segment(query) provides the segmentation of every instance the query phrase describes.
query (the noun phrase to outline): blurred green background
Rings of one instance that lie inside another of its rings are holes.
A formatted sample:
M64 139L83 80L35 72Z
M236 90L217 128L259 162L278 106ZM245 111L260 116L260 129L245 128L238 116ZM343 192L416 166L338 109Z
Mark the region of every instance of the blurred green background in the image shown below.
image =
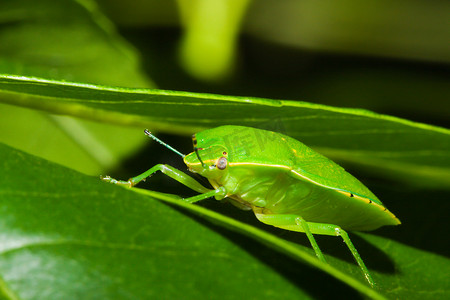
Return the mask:
M300 100L337 106L365 108L379 112L438 125L448 125L450 106L449 72L450 52L450 20L446 16L450 8L448 1L351 1L322 1L294 0L284 1L266 0L262 1L165 1L162 6L159 1L132 1L125 4L121 1L99 1L103 9L118 26L122 35L138 48L146 71L159 88Z
M387 0L369 1L257 0L180 0L176 1L136 0L81 0L0 0L0 73L114 86L150 88L305 101L333 106L362 108L415 121L445 127L450 126L450 42L449 1ZM178 157L145 138L141 128L97 123L0 103L0 142L64 165L90 175L109 174L122 178L134 175L157 163L167 163L184 170L183 163ZM448 191L424 190L404 186L398 182L385 184L384 177L349 166L352 173L375 188L381 199L390 199L389 208L411 222L394 229L382 229L381 233L405 244L445 256L449 253L438 228L447 228ZM193 193L162 177L155 176L149 184L152 189L188 195ZM169 135L158 131L158 136L182 152L187 153L192 149L190 136ZM213 203L203 204L231 215L242 213ZM254 220L253 216L241 214L241 219ZM413 194L415 201L405 209ZM424 224L415 232L417 224Z

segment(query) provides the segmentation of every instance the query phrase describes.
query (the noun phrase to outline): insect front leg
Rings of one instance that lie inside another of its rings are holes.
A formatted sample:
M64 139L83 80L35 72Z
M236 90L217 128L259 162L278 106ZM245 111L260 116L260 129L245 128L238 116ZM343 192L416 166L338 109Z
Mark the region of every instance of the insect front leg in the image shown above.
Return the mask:
M215 197L218 200L223 199L226 195L226 191L224 187L220 187L215 190L211 190L208 192L194 196L187 198L183 198L182 200L189 203L194 203L211 197Z
M104 181L110 182L110 183L132 187L154 174L155 172L159 171L186 186L197 192L202 193L210 192L212 190L203 186L191 177L179 170L169 165L165 164L158 164L141 174L126 181L117 180L108 176L101 176L100 178Z
M214 196L217 199L223 199L226 195L226 191L224 187L220 187L214 190L209 189L203 186L191 177L175 168L169 165L163 164L158 164L153 167L145 172L135 177L131 178L127 181L123 181L114 179L109 176L101 176L102 180L110 183L132 187L144 180L148 177L159 171L184 185L202 194L187 198L182 198L182 200L190 203L194 203Z
M299 216L297 215L287 215L265 214L255 212L256 217L263 223L284 229L292 231L302 232L306 233L309 240L319 259L325 262L324 257L313 236L313 234L336 236L341 236L343 240L351 252L363 273L365 278L370 285L374 287L374 282L368 270L356 249L352 243L346 231L336 225L323 223L308 222Z

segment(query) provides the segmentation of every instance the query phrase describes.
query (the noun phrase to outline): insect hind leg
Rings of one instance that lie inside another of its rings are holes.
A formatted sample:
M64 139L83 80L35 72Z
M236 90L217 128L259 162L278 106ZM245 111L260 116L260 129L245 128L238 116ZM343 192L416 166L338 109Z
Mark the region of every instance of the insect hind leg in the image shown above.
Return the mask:
M325 262L325 259L314 238L313 234L336 236L340 236L343 240L349 249L363 273L365 278L370 285L374 287L374 282L368 270L345 230L336 225L323 223L308 222L298 215L289 215L263 214L256 211L255 212L256 217L263 223L287 230L299 232L304 232L307 236L319 260Z
M309 228L308 223L304 219L297 215L288 215L268 214L264 214L255 212L257 219L263 223L270 225L287 230L300 232L304 232L307 236L314 251L319 260L326 262L325 258L314 237L310 229Z

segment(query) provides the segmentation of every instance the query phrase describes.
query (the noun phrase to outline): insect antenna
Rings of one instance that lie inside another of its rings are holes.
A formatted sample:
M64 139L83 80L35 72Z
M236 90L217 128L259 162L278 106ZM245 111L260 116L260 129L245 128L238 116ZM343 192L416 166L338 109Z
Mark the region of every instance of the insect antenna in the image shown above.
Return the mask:
M183 154L171 146L161 140L152 134L151 133L148 129L145 129L144 132L145 134L154 140L167 148L171 150L179 155L184 158L186 155Z
M199 148L197 146L197 141L195 133L192 137L193 147L194 151L196 154L196 155L200 162L203 168L207 167L206 166L203 161L202 161L198 152ZM201 147L200 150L202 150Z
M194 151L196 154L196 155L200 162L202 166L202 167L206 167L206 166L203 161L202 161L198 152L198 148L196 147L194 147Z

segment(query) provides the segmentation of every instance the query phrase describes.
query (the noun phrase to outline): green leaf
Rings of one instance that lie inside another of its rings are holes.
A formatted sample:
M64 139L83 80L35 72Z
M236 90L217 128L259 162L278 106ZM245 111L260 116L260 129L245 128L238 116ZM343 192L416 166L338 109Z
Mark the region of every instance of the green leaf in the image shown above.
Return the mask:
M450 285L448 281L448 275L450 271L450 259L446 257L412 247L393 241L390 243L384 239L376 236L364 235L365 239L374 245L378 245L383 253L389 253L389 257L394 261L394 274L384 274L383 283L383 294L390 299L446 299L450 294Z
M31 76L115 85L119 85L135 87L148 87L148 80L140 70L140 63L139 58L133 49L116 32L113 25L103 16L92 1L61 0L56 2L49 0L18 0L16 1L1 1L0 6L0 69L4 73L15 73Z
M337 294L350 298L358 297L348 286L373 299L393 298L410 299L445 299L449 292L447 276L450 269L450 260L432 252L416 249L389 238L359 233L353 240L367 264L377 284L376 289L372 289L364 282L363 277L342 242L331 237L317 237L323 246L331 242L325 250L330 265L319 263L302 234L274 229L272 234L265 232L270 227L259 224L262 230L196 205L184 203L179 197L135 188L128 189L106 183L0 144L1 165L0 182L0 241L1 296L6 299L82 298L119 299L164 297L190 299L220 297L224 299L243 297L262 299L313 298L329 298ZM419 233L423 226L417 225ZM335 277L346 285L339 284Z
M0 267L3 284L0 290L6 299L81 298L115 299L167 297L187 299L220 295L224 298L232 298L237 295L255 298L269 298L304 297L308 295L307 289L296 286L298 280L283 276L276 270L281 267L270 262L270 258L276 259L284 267L293 262L254 241L250 242L240 235L236 235L223 227L242 232L275 247L280 247L298 259L307 260L350 283L369 295L376 297L377 293L362 283L327 265L323 265L312 256L282 240L249 226L194 205L185 204L181 200L158 193L145 193L137 189L129 190L102 182L97 178L92 178L1 145L0 152L2 158L0 220L1 228ZM294 262L295 267L288 268L289 276L293 275L308 279L309 275L301 275L301 270L311 272L310 268ZM214 220L216 225L194 215L200 215ZM155 196L165 199L166 204L156 200Z
M64 114L105 123L140 126L163 131L191 134L204 129L226 124L235 124L265 128L284 133L297 139L330 157L365 167L370 171L379 173L384 177L389 177L415 184L450 188L450 130L357 109L348 109L331 107L304 102L276 100L157 90L130 89L62 82L26 77L2 75L0 79L0 101L11 104L44 110L58 114Z

